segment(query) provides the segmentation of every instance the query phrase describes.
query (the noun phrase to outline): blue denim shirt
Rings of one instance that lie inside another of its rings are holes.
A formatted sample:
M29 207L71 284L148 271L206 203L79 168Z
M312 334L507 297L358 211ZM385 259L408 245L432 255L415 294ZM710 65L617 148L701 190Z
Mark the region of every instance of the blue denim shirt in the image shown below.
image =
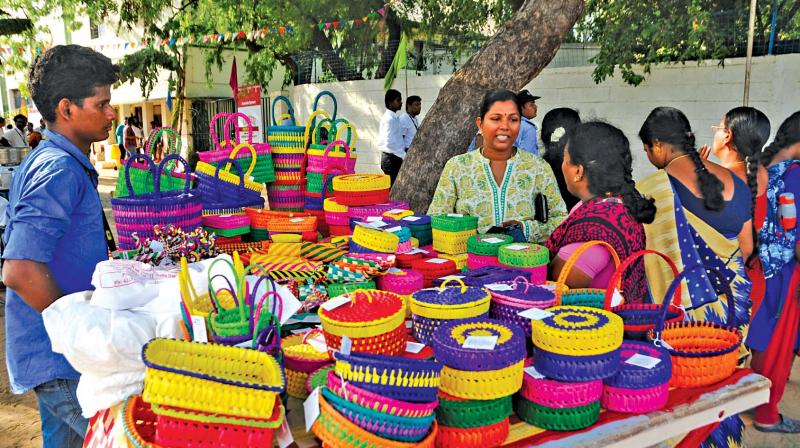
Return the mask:
M102 218L103 209L97 192L98 176L86 155L63 135L46 129L44 141L26 157L13 178L6 216L8 221L4 236L6 246L2 259L26 260L47 263L55 281L65 294L92 289L91 277L97 263L108 258ZM6 343L6 359L12 391L22 393L46 382L56 379L78 379L79 375L62 355L53 353L40 313L29 306L11 289L7 289L5 309Z

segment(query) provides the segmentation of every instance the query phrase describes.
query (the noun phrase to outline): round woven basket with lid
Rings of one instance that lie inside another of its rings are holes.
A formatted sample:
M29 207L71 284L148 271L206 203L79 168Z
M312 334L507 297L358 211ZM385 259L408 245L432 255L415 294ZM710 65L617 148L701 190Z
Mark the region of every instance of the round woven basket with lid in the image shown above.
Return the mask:
M510 325L496 320L485 318L474 318L464 320L453 321L442 324L433 336L433 347L436 358L447 366L456 369L468 371L475 371L498 370L517 364L526 357L525 335L521 329L514 325ZM464 348L465 344L470 337L495 338L494 347L490 350L474 348Z
M512 243L513 239L511 236L502 234L480 234L469 237L467 244L467 253L482 256L497 256L501 246Z
M550 260L549 252L546 247L540 245L529 243L514 243L500 247L498 251L499 261L503 264L508 266L524 268L533 268L547 265Z
M396 294L387 291L371 290L361 290L345 294L336 299L349 298L349 302L332 309L328 309L323 305L319 311L323 329L327 333L339 336L347 336L351 338L364 338L376 336L391 332L403 323L405 316L405 307L404 300Z

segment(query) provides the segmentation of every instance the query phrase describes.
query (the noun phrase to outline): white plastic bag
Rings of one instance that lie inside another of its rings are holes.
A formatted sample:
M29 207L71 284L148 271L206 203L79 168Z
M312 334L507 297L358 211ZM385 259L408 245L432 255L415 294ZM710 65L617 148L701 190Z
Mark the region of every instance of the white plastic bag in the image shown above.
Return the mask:
M97 264L92 277L92 284L96 289L91 301L93 305L115 310L129 309L143 306L160 295L162 285L172 279L176 279L179 268L174 266L166 267L157 267L134 260L122 260L115 259L103 261Z

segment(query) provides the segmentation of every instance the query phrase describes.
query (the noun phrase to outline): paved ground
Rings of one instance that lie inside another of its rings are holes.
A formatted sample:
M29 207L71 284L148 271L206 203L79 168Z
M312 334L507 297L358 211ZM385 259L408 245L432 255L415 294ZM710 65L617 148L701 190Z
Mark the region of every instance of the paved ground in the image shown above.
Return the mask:
M30 393L22 396L17 396L10 393L7 375L4 368L0 378L0 448L33 448L41 446L38 412L34 395ZM754 430L751 425L751 415L747 414L743 416L748 426L745 437L746 445L753 448L800 448L800 435L790 436L767 435ZM800 362L795 362L790 382L782 402L782 412L800 419ZM100 170L101 178L99 188L105 211L113 228L109 193L114 190L116 181L116 170ZM5 346L4 311L5 293L3 289L0 293L0 345ZM0 349L0 370L5 364L5 351Z

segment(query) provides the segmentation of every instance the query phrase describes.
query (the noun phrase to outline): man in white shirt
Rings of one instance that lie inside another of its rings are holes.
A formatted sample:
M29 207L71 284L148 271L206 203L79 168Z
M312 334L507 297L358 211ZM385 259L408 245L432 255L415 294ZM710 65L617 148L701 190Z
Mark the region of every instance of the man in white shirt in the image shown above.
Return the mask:
M378 137L378 148L382 152L381 165L381 169L385 174L390 176L392 185L394 183L405 156L405 146L400 121L397 112L402 108L402 96L400 92L390 88L385 95L385 102L386 110L380 121Z
M421 97L414 95L407 97L406 104L406 113L400 117L401 129L403 136L405 150L406 152L411 145L419 126L418 116L421 110Z
M5 132L4 137L9 143L11 147L28 147L25 130L27 123L27 117L21 114L17 114L13 119L15 127L9 131Z

